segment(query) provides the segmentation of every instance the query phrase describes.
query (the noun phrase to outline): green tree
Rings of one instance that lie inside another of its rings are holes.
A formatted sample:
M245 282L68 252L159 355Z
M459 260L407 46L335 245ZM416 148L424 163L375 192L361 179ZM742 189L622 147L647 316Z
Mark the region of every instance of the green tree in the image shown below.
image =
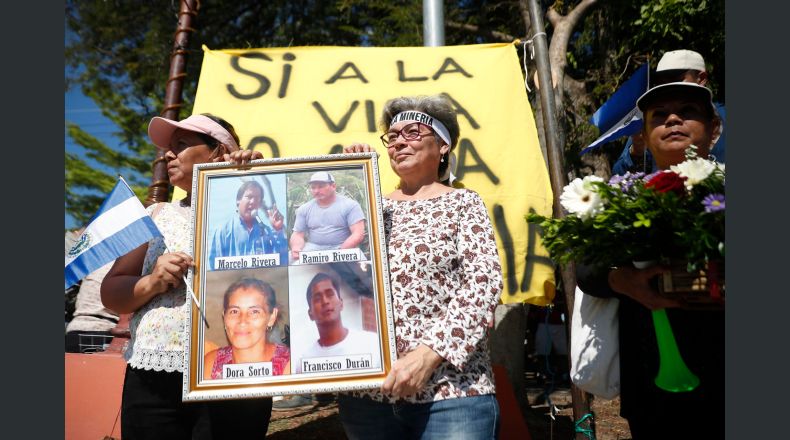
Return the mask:
M78 87L100 107L102 114L119 126L120 151L113 150L67 121L66 132L81 148L80 154L66 154L66 212L84 223L95 211L119 173L124 175L139 195L145 195L155 150L146 137L147 121L161 111L179 2L160 0L67 0L66 88ZM568 169L578 174L607 173L609 161L623 148L621 143L611 143L599 152L580 158L577 152L599 135L587 119L633 71L649 59L653 66L664 51L681 48L697 49L708 62L716 99L724 102L724 0L648 0L638 3L626 0L549 1L539 1L544 13L554 80L562 86L556 88L559 120ZM207 0L202 2L189 45L181 117L190 114L202 60L201 44L213 48L240 48L324 45L418 46L422 44L422 1L344 0L259 1L255 0ZM498 1L464 0L445 3L446 44L450 45L527 40L535 33L531 26L526 0ZM530 95L539 128L542 124L540 102L534 90ZM533 62L527 63L531 78L536 70Z
M67 40L66 45L66 90L76 86L97 104L103 115L117 125L121 151L115 151L74 124L66 122L66 133L79 147L78 153L66 153L65 196L65 211L83 224L93 215L116 180L116 174L122 174L141 198L146 194L156 150L147 140L147 122L162 109L179 4L175 1L97 0L67 0L66 7ZM197 31L190 37L181 117L190 115L202 58L201 44L212 48L334 44L339 45L360 45L366 32L353 7L339 8L334 1L234 1L203 1L195 25Z
M649 0L639 3L626 0L614 0L603 2L588 1L596 4L588 10L584 20L580 21L569 38L564 54L566 60L564 90L566 98L560 120L567 133L565 141L566 164L578 174L595 173L601 175L609 172L608 166L620 153L625 141L610 143L594 153L579 157L578 152L600 135L588 122L591 115L639 67L648 60L653 70L663 52L683 48L699 51L706 60L711 78L710 84L718 101L724 102L724 0L694 2L683 0ZM557 1L549 9L548 15L554 29L556 21L551 19L553 14L568 14L572 5ZM549 29L553 47L555 34ZM552 57L562 57L560 53L554 53Z

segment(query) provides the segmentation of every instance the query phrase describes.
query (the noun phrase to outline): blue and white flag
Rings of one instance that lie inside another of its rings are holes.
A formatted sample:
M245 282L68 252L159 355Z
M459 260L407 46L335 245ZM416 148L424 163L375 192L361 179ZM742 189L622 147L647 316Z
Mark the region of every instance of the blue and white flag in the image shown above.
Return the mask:
M605 143L610 142L624 136L630 136L637 133L641 130L643 123L642 119L643 115L641 111L636 107L635 107L619 121L597 139L581 151L580 154L584 154L591 150L596 148Z
M636 100L648 90L648 63L645 63L624 83L617 89L614 93L591 117L590 122L597 127L602 132L608 131L619 121L636 106Z
M615 92L594 114L589 121L603 133L595 141L583 149L580 154L583 154L605 143L613 141L621 137L637 133L642 128L642 113L636 107L636 100L648 90L649 78L649 64L645 63L619 88Z
M105 264L127 253L153 238L162 235L142 204L124 180L121 177L81 235L65 256L65 289Z

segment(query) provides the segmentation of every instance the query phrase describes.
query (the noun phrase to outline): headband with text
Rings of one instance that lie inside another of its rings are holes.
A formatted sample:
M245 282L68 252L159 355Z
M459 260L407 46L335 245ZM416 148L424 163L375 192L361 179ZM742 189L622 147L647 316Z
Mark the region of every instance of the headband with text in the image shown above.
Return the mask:
M452 145L450 140L451 138L449 132L443 123L437 119L425 113L409 110L397 114L393 118L390 124L390 128L397 123L405 121L414 122L418 122L430 126L445 142L448 146Z

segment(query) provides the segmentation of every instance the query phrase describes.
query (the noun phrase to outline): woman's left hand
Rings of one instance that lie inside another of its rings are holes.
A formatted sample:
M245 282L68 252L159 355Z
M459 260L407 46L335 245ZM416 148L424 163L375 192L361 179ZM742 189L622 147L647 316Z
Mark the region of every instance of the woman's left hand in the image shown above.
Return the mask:
M260 151L248 150L238 150L231 153L227 153L222 156L222 158L216 158L215 161L217 162L221 161L232 162L233 164L238 166L248 164L252 160L263 159L264 157Z
M415 394L424 387L436 368L441 364L443 358L427 346L421 343L417 348L393 363L392 368L385 380L381 389L384 394L389 395L396 398L410 396Z
M343 148L343 153L356 153L371 152L375 152L374 148L371 148L369 144L363 143L353 143Z

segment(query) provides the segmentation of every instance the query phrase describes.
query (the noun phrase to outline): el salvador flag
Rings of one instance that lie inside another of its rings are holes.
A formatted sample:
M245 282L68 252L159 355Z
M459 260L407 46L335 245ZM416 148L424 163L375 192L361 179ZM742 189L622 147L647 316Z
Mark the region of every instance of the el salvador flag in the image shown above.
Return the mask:
M603 144L617 139L624 136L629 136L638 132L642 126L642 113L636 107L636 100L648 90L649 78L649 64L645 63L619 88L615 92L593 115L589 122L596 126L604 133L592 143L583 149L580 154L583 154Z
M630 136L637 133L641 130L643 123L643 114L635 105L632 110L628 113L620 120L593 142L582 150L579 154L584 154L593 149L603 144L617 139L624 136Z
M119 177L119 180L72 248L67 253L65 259L65 287L67 288L105 264L129 252L154 237L162 236L153 220L123 178Z

